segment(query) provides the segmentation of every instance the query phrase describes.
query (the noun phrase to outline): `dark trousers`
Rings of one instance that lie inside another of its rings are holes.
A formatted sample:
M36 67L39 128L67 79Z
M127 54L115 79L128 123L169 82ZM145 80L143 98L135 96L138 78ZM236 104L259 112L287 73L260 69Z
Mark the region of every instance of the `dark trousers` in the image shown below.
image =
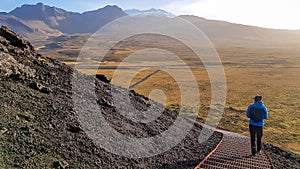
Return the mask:
M251 148L252 154L256 154L256 152L260 151L262 146L261 140L263 135L263 127L255 126L250 124L249 126L251 141Z

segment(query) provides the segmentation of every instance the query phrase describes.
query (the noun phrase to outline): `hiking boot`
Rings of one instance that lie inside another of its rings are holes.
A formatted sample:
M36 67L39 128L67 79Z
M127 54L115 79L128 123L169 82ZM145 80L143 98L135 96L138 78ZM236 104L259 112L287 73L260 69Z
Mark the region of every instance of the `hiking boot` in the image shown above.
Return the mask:
M251 152L253 157L254 156L256 155L256 149L254 148L252 148Z

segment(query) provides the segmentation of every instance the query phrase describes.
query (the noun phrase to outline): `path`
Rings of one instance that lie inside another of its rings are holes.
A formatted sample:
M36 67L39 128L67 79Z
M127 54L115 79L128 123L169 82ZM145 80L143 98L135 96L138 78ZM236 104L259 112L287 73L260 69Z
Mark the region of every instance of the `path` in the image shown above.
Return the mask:
M222 169L226 168L231 169L275 169L270 159L264 151L264 150L259 154L254 157L251 156L250 142L250 138L242 135L221 130L216 130L222 133L223 137L221 141L214 151L211 152L195 169Z

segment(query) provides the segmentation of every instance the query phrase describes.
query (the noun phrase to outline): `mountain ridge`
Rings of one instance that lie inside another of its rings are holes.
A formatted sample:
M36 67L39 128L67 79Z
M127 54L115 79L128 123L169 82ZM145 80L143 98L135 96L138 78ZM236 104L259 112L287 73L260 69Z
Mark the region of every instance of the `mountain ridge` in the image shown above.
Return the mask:
M9 14L26 21L40 21L44 23L51 28L58 30L63 33L67 34L82 33L89 33L94 32L102 26L111 21L118 18L126 15L126 13L120 8L116 6L111 6L109 5L102 8L96 9L98 10L89 11L81 13L73 12L68 11L61 8L51 7L42 3L38 3L35 5L31 5L25 4L12 10Z
M35 32L35 30L34 30L28 26L24 23L23 22L23 21L16 17L5 12L0 12L0 24L2 24L7 26L24 36L25 36L31 33Z
M92 11L88 11L81 13L68 11L60 8L47 6L41 3L34 5L29 5L25 4L13 10L9 13L11 19L7 21L6 16L0 14L0 24L6 25L13 30L26 37L31 39L35 39L32 37L45 37L60 36L64 34L92 34L100 28L111 21L127 15L120 7L114 5L110 5ZM253 46L280 44L285 43L294 44L298 44L299 41L300 31L296 30L281 30L264 28L255 26L251 26L216 20L211 20L196 16L188 15L177 16L185 19L192 23L202 30L212 41L215 44L220 45L224 44L234 46L243 46L248 45ZM156 9L143 10L146 11L161 11ZM34 15L29 15L29 13L33 11ZM138 12L144 11L135 9Z
M264 28L256 26L252 26L240 24L217 20L211 20L191 15L182 15L178 17L180 17L187 20L193 24L206 34L208 37L215 45L220 46L228 45L233 46L238 46L257 47L279 45L287 45L291 44L300 46L300 32L295 30L288 30L274 29Z

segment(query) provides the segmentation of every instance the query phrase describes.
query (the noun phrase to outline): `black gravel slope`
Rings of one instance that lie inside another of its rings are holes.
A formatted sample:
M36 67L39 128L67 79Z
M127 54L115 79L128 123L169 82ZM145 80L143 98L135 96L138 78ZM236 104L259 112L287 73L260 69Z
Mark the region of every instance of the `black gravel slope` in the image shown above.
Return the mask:
M300 169L300 156L284 150L278 147L274 146L270 144L264 144L264 148L267 153L271 159L274 166L278 169L284 168L285 169Z
M78 120L78 115L74 109L72 95L71 79L73 74L73 69L52 59L37 54L29 43L3 26L0 31L0 48L2 60L1 59L0 77L1 81L0 86L0 152L1 156L0 161L0 168L113 168L192 168L198 164L217 144L221 138L221 134L215 133L205 144L198 144L198 137L201 130L201 126L195 125L188 135L179 144L168 151L162 154L149 158L132 159L118 156L104 150L96 145L87 135L82 128ZM111 102L111 94L110 96L111 85L98 80L96 80L96 91L98 104L101 109L102 113L111 126L121 133L133 137L150 137L159 134L172 125L177 116L177 112L165 109L162 115L156 120L149 124L137 123L133 122L118 114ZM137 94L133 91L130 91L131 104L138 110L147 110L150 101L146 98ZM88 78L95 78L80 74ZM118 88L123 92L125 89ZM155 104L159 105L152 101L151 104Z

